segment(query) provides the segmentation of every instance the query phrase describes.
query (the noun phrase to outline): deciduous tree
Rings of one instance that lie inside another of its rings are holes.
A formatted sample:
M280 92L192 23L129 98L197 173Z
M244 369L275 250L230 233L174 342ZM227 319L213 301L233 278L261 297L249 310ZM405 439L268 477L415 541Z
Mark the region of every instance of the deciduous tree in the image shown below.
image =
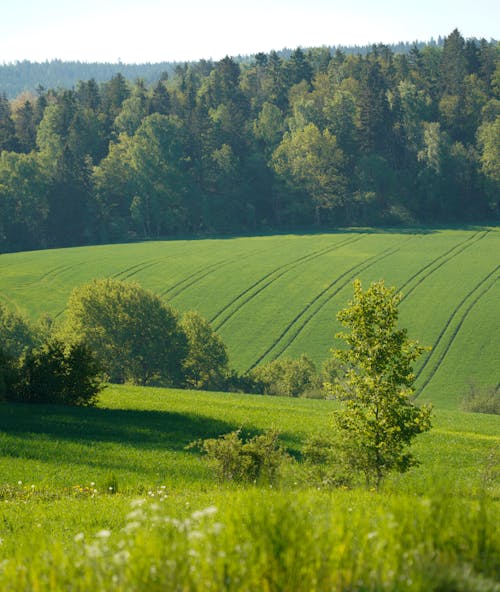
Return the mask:
M102 362L111 381L121 382L126 381L138 384L154 384L173 385L182 383L182 367L187 351L186 339L179 327L177 313L153 293L142 288L137 284L111 279L92 280L94 281L74 289L68 301L65 324L61 331L61 336L70 343L84 342L94 351Z
M338 313L337 318L350 332L337 334L347 343L347 350L334 350L332 355L348 368L345 379L326 386L330 393L342 401L342 408L334 413L334 424L340 440L340 447L351 467L364 473L368 483L372 483L378 488L383 477L390 471L404 472L417 463L408 447L417 435L430 429L431 408L427 406L417 407L411 400L414 390L414 375L412 365L425 349L415 341L408 339L407 330L398 328L398 305L402 297L392 288L386 288L383 281L373 282L365 292L357 279L354 283L354 297L347 307Z

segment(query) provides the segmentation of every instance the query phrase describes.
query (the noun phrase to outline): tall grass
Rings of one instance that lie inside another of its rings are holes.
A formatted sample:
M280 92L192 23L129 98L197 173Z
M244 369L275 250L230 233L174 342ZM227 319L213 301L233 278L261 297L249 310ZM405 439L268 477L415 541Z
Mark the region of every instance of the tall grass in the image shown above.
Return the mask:
M328 493L313 491L277 492L270 490L245 489L214 494L210 505L193 507L161 490L146 497L129 500L128 511L121 524L108 528L96 523L94 531L73 528L64 541L47 536L38 537L0 563L0 586L2 590L53 592L61 590L88 591L178 590L209 591L347 591L492 592L498 590L496 581L500 574L499 507L486 497L465 501L459 498L445 498L436 491L423 498L358 491Z
M437 410L432 431L418 438L414 451L423 464L407 474L389 477L381 491L313 489L303 478L299 454L307 436L328 429L332 401L196 392L123 386L106 389L97 409L2 404L0 418L0 590L16 592L202 590L332 591L493 592L500 573L498 450L499 416ZM276 488L220 485L201 456L184 448L186 444L199 438L213 437L242 426L250 435L274 427L281 431L281 443L297 461L287 467L283 480Z

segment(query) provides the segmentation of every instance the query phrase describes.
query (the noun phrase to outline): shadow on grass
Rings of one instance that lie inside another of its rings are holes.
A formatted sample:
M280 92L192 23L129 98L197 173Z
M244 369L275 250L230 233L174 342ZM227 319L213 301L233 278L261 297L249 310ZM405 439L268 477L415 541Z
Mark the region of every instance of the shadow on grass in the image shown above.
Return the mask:
M190 412L186 414L145 410L132 410L66 407L60 406L16 404L1 404L0 409L0 432L33 439L39 436L55 440L84 444L95 443L118 443L146 450L157 449L176 451L183 450L186 445L197 439L214 437L238 428L238 426L219 420L203 417Z

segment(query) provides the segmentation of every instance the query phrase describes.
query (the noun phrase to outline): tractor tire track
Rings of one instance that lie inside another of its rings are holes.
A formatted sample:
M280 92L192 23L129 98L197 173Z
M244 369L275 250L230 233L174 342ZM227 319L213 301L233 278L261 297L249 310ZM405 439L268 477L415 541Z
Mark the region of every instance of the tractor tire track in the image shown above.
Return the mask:
M417 277L421 276L419 280L402 296L401 303L423 282L436 271L467 249L484 238L485 238L489 231L485 231L479 236L480 232L478 232L447 251L423 267L409 278L399 289L400 292ZM432 268L427 273L423 273L430 268Z
M50 269L37 278L31 281L19 284L19 287L24 288L46 281L52 281L56 277L65 271L69 270L79 265L81 265L84 263L76 263L78 264L64 265L60 265L56 267Z
M204 266L199 268L195 271L167 288L159 293L159 296L164 296L169 295L170 298L174 298L187 289L209 275L221 268L235 261L240 261L253 256L266 250L267 249L259 249L251 252L244 256L231 257L215 263L209 266Z
M151 261L153 262L147 263L141 267L139 267L129 273L123 277L123 280L126 280L143 271L150 268L158 265L162 262L170 258L170 257L166 256L168 257L164 257L154 260Z
M439 334L432 351L435 352L443 339L448 329L456 317L461 314L461 311L468 300L473 299L462 314L455 328L451 334L443 352L439 356L437 360L424 382L418 389L415 398L419 396L434 376L443 361L466 318L476 304L495 284L499 277L495 277L490 284L486 283L499 271L500 266L497 266L472 289L465 295L456 307ZM433 361L435 357L431 351L416 374L416 381L422 375L429 362ZM476 298L472 297L477 293Z
M124 275L124 280L139 272L150 263L157 262L160 260L157 258L152 259L148 259L145 261L141 261L141 262L126 268L107 277L114 279L121 279ZM128 272L132 272L130 274L126 275Z
M254 298L271 284L290 271L304 263L326 254L334 251L346 245L351 244L360 240L363 236L347 239L333 246L318 250L303 256L277 267L263 276L235 297L222 308L218 312L215 316L210 319L211 324L216 322L227 310L235 304L240 303L237 307L224 316L223 319L214 325L215 330L219 330L246 304Z
M400 245L396 247L390 247L375 255L374 255L350 268L339 276L311 300L292 320L268 349L248 368L246 372L250 371L254 368L267 356L279 346L281 348L273 356L274 360L285 351L298 336L304 328L316 314L358 274L364 271L385 258L395 253L401 249L403 245L415 237L409 237ZM307 313L326 293L328 295L311 314L306 317L302 323L281 347L280 344L298 321L304 317ZM332 293L328 294L333 288L337 288Z

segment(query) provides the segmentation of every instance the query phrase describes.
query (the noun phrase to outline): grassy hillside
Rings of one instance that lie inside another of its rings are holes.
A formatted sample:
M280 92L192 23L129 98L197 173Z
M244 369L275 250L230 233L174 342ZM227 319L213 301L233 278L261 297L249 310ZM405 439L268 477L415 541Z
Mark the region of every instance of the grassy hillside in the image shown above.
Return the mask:
M293 455L298 457L304 441L309 436L329 429L334 402L330 401L122 386L112 386L103 391L98 408L76 408L45 405L2 405L0 419L0 484L14 481L58 488L95 482L101 489L113 473L121 490L132 491L145 487L164 485L177 489L214 487L216 482L199 455L184 447L195 439L216 436L241 427L251 433L274 427L280 431L282 442ZM403 478L424 491L429 482L444 476L456 485L463 483L465 491L472 491L478 483L479 470L486 467L493 446L500 444L499 430L500 420L497 416L442 410L435 413L433 430L417 439L416 454L423 462L422 466Z
M218 484L200 455L184 448L193 439L220 434L239 426L256 432L275 425L282 433L282 443L296 456L308 434L328 428L333 402L144 388L112 387L104 392L96 409L0 404L0 589L7 591L165 590L318 591L497 592L496 579L499 575L498 486L494 478L499 442L499 417L437 410L433 429L419 439L414 450L423 464L405 475L391 477L380 492L363 490L318 490L288 477L275 489ZM109 484L118 485L118 494L110 495Z
M334 334L339 328L335 320L335 313L345 305L352 293L352 280L358 276L366 283L380 278L402 290L401 324L409 329L409 335L434 348L419 363L417 384L422 396L443 407L454 408L470 382L492 386L499 384L498 353L500 329L498 280L500 257L500 232L497 228L470 230L420 230L412 232L341 232L329 234L154 242L7 254L0 255L0 299L35 318L43 312L58 317L63 314L67 297L73 287L95 277L111 277L134 280L159 294L180 310L196 309L211 320L229 347L232 363L240 372L282 355L296 356L305 351L319 364L334 344Z

